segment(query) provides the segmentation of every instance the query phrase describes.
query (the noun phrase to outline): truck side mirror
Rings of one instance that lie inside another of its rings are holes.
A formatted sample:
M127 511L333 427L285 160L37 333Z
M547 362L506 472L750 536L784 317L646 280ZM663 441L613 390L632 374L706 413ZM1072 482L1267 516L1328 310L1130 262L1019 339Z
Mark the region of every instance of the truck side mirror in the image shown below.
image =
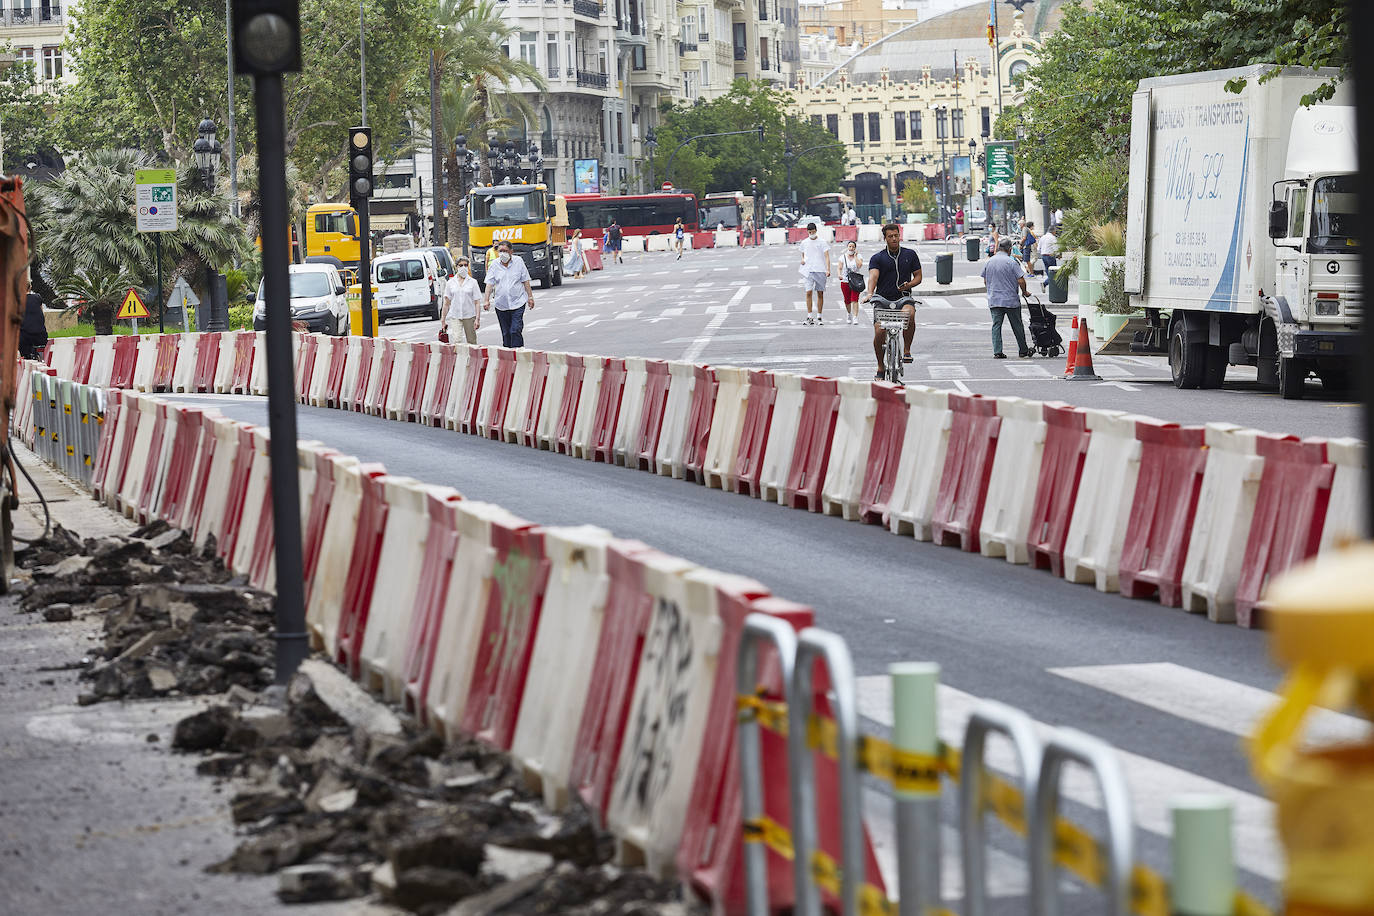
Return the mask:
M347 234L352 237L357 238L359 235L356 216L350 213L346 218L345 229Z
M547 217L551 219L555 218L556 214L556 207L554 203L548 203L547 206Z
M1287 202L1281 200L1271 201L1269 212L1269 222L1268 233L1271 240L1281 239L1287 237L1288 233L1289 215Z

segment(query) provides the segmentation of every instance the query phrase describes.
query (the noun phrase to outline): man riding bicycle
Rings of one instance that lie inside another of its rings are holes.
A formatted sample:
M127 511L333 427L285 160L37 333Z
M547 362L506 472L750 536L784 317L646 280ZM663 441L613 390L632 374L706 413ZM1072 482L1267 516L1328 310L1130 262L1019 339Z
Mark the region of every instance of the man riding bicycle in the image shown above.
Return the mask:
M891 303L896 303L922 282L922 270L919 258L915 251L901 247L901 227L894 222L882 227L886 247L872 256L869 262L868 278L862 302L869 302L875 294ZM914 305L909 302L900 307L906 313L907 323L904 333L903 363L912 363L911 349L915 333ZM886 332L875 323L874 350L878 366L878 377L884 377L883 355Z

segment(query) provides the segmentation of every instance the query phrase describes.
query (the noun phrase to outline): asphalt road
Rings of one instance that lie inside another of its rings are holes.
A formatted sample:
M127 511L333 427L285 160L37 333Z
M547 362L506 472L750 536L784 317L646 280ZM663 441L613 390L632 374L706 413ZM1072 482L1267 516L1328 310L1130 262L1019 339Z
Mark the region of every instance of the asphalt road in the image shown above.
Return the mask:
M1240 744L1258 716L1273 704L1278 675L1266 658L1265 635L1064 582L1045 573L896 536L881 529L791 510L687 483L435 429L331 410L303 408L299 412L300 435L386 465L389 472L456 487L469 498L496 502L535 522L558 525L595 524L712 568L754 577L780 595L815 606L820 625L843 634L854 652L867 727L881 733L891 721L883 674L890 662L931 659L942 665L941 730L947 740L959 741L961 724L976 698L993 698L1019 707L1044 724L1073 726L1104 738L1118 747L1133 791L1142 860L1168 870L1169 799L1179 793L1220 793L1235 804L1237 856L1243 885L1272 902L1281 867L1271 821L1272 810L1252 781ZM1007 833L996 838L991 885L1000 912L1024 912L1025 876L1019 840ZM249 397L187 397L186 403L213 404L230 417L266 423L266 402ZM890 808L881 793L870 786L868 816L888 869L892 864ZM1097 824L1099 803L1088 779L1068 779L1066 811ZM953 801L946 798L945 894L959 894ZM1090 912L1098 902L1095 893L1071 892L1069 912ZM859 333L843 327L779 331L779 335ZM1356 725L1338 717L1328 727L1344 735ZM1015 771L1005 753L993 752L992 765Z
M827 293L824 326L806 326L796 247L775 247L689 251L680 262L667 253L625 254L625 262L549 290L536 290L536 309L527 315L526 346L612 356L638 356L865 378L876 369L870 325L845 325L837 269ZM1182 392L1173 387L1163 358L1100 355L1094 362L1102 383L1063 381L1064 358L1019 360L1009 328L1003 332L1009 360L993 360L985 297L979 293L935 296L934 255L940 251L955 251L955 286L970 290L982 263L972 263L951 243L920 243L925 279L917 294L925 303L918 310L914 363L907 368L908 382L994 395L1010 395L1125 411L1188 424L1227 421L1271 432L1334 437L1359 435L1359 406L1352 396L1326 394L1316 380L1309 381L1306 401L1283 401L1276 392L1259 389L1252 368L1231 367L1224 390ZM383 335L419 341L437 339L437 321L410 321L383 325ZM500 344L500 334L493 314L485 313L478 343ZM1067 340L1075 305L1055 305L1060 334ZM865 259L877 249L871 242L860 249Z

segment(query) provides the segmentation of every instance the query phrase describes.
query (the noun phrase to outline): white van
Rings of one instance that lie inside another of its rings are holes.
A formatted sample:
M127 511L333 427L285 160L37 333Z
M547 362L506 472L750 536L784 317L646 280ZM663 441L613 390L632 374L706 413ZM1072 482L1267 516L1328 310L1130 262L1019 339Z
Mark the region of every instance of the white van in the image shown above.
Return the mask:
M290 302L293 324L302 324L308 331L340 336L348 335L350 331L350 315L343 281L336 266L324 263L308 263L289 265ZM266 303L261 282L254 301L253 324L255 330L266 330Z
M427 252L412 251L380 256L372 264L373 280L378 290L376 303L379 322L406 317L425 317L436 319L440 318L440 302L436 292L438 271L433 255Z

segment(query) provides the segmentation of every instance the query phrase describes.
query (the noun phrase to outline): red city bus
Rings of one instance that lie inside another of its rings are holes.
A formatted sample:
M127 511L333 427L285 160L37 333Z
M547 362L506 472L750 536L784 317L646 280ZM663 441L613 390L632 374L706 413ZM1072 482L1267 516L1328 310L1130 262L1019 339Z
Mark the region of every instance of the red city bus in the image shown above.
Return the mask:
M613 219L618 222L625 236L639 236L672 233L676 220L681 219L687 232L698 232L699 222L697 198L691 193L664 192L644 195L604 196L593 194L565 194L568 214L568 233L580 228L586 238L600 238Z
M852 200L847 195L836 193L815 195L807 199L804 209L805 216L819 217L826 225L839 225L844 212L852 205Z

